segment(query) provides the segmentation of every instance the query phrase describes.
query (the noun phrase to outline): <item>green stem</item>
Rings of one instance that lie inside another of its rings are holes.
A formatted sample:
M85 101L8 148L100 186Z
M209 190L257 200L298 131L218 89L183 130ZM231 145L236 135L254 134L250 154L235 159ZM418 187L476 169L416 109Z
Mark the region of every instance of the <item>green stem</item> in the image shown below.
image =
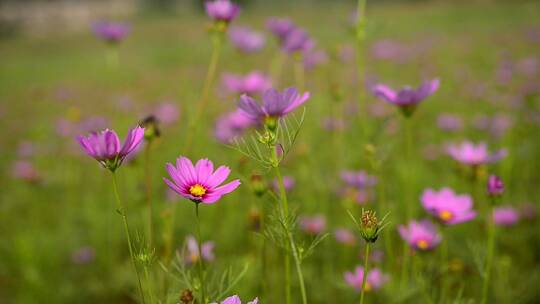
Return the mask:
M152 179L150 167L151 151L151 145L152 141L148 141L145 150L145 162L144 166L145 184L146 196L148 212L148 248L152 248L153 240L153 219L152 196L152 185L151 183Z
M365 16L366 4L367 0L358 0L357 5L357 16L356 31L357 53L357 64L358 82L358 86L359 118L362 134L365 138L366 134L366 124L363 119L368 116L364 115L366 107L365 80L366 66L365 62L366 36L366 21Z
M153 295L153 291L151 285L152 287L152 283L150 280L149 271L148 273L148 268L145 264L144 269L144 271L147 284L148 288L148 292L150 296L150 304L151 304L155 303Z
M405 222L409 222L413 216L413 194L412 189L413 185L412 180L412 142L411 121L410 117L403 116L403 125L405 141L405 174L403 183L405 195L403 202L405 203ZM403 256L401 272L401 288L403 289L408 279L409 260L408 250L408 246L407 242L403 242Z
M365 253L364 262L364 269L362 281L362 287L361 291L360 304L363 304L364 300L365 291L366 281L367 283L368 268L368 264L370 248L370 243L368 242L366 242L365 250L364 255Z
M489 287L489 281L490 283L492 265L495 253L495 248L496 228L493 220L490 214L486 214L487 218L488 226L488 243L485 273L485 275L483 283L481 304L487 303Z
M201 295L200 302L201 304L205 304L205 287L203 269L204 269L202 251L201 230L200 226L199 209L199 203L195 203L195 210L197 225L196 223L197 229L197 242L199 254L198 263L198 267L199 277L201 288Z
M448 260L448 241L444 234L444 227L441 227L441 232L443 240L441 244L441 255L440 259L441 273L440 278L441 276L441 292L440 296L441 302L444 302L446 298L446 293L448 284L447 280Z
M112 173L113 187L117 205L117 209L118 213L122 216L124 227L126 237L128 244L129 251L132 264L136 274L138 282L138 287L140 295L141 300L143 304L145 303L145 299L143 291L142 286L140 275L138 269L136 265L135 257L133 252L133 248L130 235L130 231L128 222L127 217L127 212L120 199L119 192L118 194L116 175L113 171Z
M185 154L189 154L194 134L196 131L199 121L207 106L209 99L210 92L213 84L220 56L223 36L223 33L219 32L213 36L213 50L207 72L205 80L201 97L197 105L196 111L193 117L189 122L184 148L185 150Z
M109 46L107 52L106 56L107 58L107 63L111 69L117 69L119 65L119 56L118 47L115 45L111 45L113 46Z

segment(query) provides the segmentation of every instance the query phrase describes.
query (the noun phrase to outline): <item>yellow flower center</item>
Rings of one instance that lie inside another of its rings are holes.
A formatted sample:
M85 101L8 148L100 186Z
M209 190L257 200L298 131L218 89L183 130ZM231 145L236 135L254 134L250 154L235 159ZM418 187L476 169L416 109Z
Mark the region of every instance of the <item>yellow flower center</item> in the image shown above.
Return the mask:
M451 212L444 210L439 212L439 216L442 220L446 222L452 219L453 218L453 214Z
M189 190L190 194L196 197L202 197L206 192L207 191L205 187L201 186L200 184L196 184L192 186L191 186Z
M417 247L423 250L427 249L429 247L429 243L427 241L423 240L419 240L418 242L417 240Z

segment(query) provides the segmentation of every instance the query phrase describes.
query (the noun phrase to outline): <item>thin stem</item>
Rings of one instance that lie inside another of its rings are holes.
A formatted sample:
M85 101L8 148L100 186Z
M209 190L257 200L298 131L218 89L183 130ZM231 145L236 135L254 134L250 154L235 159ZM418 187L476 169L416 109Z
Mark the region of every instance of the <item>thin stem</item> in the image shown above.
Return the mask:
M150 280L149 271L148 273L148 268L145 264L144 269L144 271L147 284L148 288L148 292L150 296L150 304L151 304L155 303L153 295L152 284Z
M441 267L441 291L440 298L443 303L446 298L446 293L448 284L447 275L446 273L448 269L448 239L445 237L444 232L444 227L441 227L441 232L443 240L441 244L441 255L440 259L441 259L440 263Z
M275 167L275 173L278 180L278 185L280 192L280 200L282 203L282 211L286 220L288 219L289 213L288 204L286 192L283 180L279 167L279 163L277 155L276 146L272 146L270 149L272 150L272 159L274 163ZM290 255L286 251L284 256L285 276L285 292L286 304L291 304L291 288L290 283L291 279L290 262Z
M365 290L367 280L368 270L368 264L370 248L370 243L368 242L366 242L365 250L364 255L365 253L364 262L364 269L362 281L362 287L361 291L360 304L363 304L364 300Z
M119 56L118 47L115 45L113 45L108 47L106 56L107 62L107 63L111 69L117 69L119 65Z
M152 249L153 239L153 219L152 196L152 182L151 184L152 179L150 167L151 153L151 145L152 141L148 141L145 150L145 162L144 166L145 184L146 199L147 203L148 213L148 247Z
M223 33L219 32L213 36L213 50L207 72L205 80L201 97L197 105L196 111L193 117L189 122L187 133L186 140L184 147L185 151L185 154L189 154L194 134L198 125L198 122L207 106L209 99L210 92L213 84L220 56L223 36Z
M299 281L302 299L302 304L307 304L307 296L305 286L302 269L301 268L301 263L293 236L291 231L288 231L288 236L296 268L297 274Z
M199 213L199 203L195 203L195 210L197 225L196 223L197 229L197 242L199 254L198 263L199 279L201 287L201 297L200 302L201 304L205 304L205 291L204 276L203 272L204 267L203 263L204 263L202 255L201 234L200 222Z
M406 218L405 221L408 222L412 219L413 215L413 198L412 190L413 186L412 179L412 141L411 122L411 118L404 116L403 119L403 125L405 140L405 174L404 178L403 183L405 194L404 200L405 206L405 214ZM401 286L402 290L405 287L405 283L408 279L409 260L408 250L408 246L407 242L403 242L403 256L401 272Z
M488 226L488 240L487 247L488 245L487 252L485 274L482 291L482 298L480 303L483 304L487 303L489 287L489 284L491 276L491 270L494 257L495 253L495 248L496 228L494 222L492 218L489 214L486 214L487 218Z
M112 173L113 187L117 205L117 209L118 213L122 216L124 227L126 237L128 244L129 251L132 264L136 274L138 282L138 287L142 303L145 304L145 299L143 291L142 286L140 275L138 269L136 265L135 257L133 252L133 248L130 235L130 231L128 222L127 217L127 212L120 199L119 192L118 194L116 175L113 171Z
M359 120L361 125L362 135L365 136L366 130L366 123L364 123L365 114L365 106L366 102L365 97L365 80L366 66L365 62L366 36L366 20L365 16L366 4L367 0L358 0L357 5L357 16L356 31L357 53L357 62L358 84L359 92L358 90L359 113Z

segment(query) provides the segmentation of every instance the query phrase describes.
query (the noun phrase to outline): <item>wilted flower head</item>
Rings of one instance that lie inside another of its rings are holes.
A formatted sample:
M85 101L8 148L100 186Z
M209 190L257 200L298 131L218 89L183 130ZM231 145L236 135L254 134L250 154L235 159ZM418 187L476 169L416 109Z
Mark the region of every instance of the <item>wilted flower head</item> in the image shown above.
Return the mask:
M359 171L343 170L341 173L341 179L350 186L355 187L362 189L376 185L377 181L376 177L369 175L366 171L360 170Z
M36 183L40 181L41 180L41 176L40 175L31 162L27 161L16 161L13 166L12 170L12 174L15 178L32 183Z
M326 218L322 215L316 215L311 217L305 216L300 218L299 221L300 228L305 232L312 235L316 235L322 233L326 228Z
M229 22L233 20L237 16L240 11L240 7L228 0L215 0L211 1L206 1L205 4L206 12L208 16L217 21Z
M495 162L501 159L506 156L506 150L502 149L493 154L489 154L486 144L482 142L476 145L469 141L465 141L460 144L452 144L447 146L447 153L453 158L457 161L465 165L469 165L474 166Z
M502 180L498 176L494 175L490 175L488 178L487 187L488 194L491 196L499 196L503 194L504 190L504 184Z
M430 250L437 246L442 239L441 235L437 231L436 227L429 220L425 220L418 222L413 220L407 226L401 225L399 227L399 233L403 240L405 240L409 245L415 249L420 250Z
M207 159L198 160L195 166L188 158L181 156L176 160L176 167L173 164L167 163L166 168L172 180L164 178L165 183L178 194L196 203L212 204L219 200L222 196L235 190L240 185L240 181L237 179L224 185L220 186L230 174L230 169L226 166L219 166L215 172L213 169L213 163Z
M96 35L101 38L107 42L112 43L117 43L120 41L130 33L131 28L129 24L117 22L96 22L93 26L93 30Z
M365 292L369 291L376 290L380 289L389 279L388 275L384 274L379 268L374 268L369 270L367 275L365 287ZM344 277L347 284L352 287L358 291L362 290L363 279L364 273L364 268L361 266L357 266L354 272L345 272Z
M252 98L246 95L241 96L239 104L239 109L244 115L253 120L263 122L267 125L271 124L274 129L277 125L277 119L286 115L301 105L310 98L310 93L306 92L300 95L295 87L285 89L282 93L274 89L269 89L264 92L262 99L262 106Z
M356 239L353 233L353 232L348 229L344 228L339 228L334 231L334 234L335 238L338 242L343 244L352 246L356 243Z
M283 183L286 191L288 192L293 189L296 183L295 178L291 176L283 176ZM279 192L279 183L276 177L273 182L273 187L276 192Z
M268 29L281 41L282 41L287 37L290 32L296 28L296 26L290 19L282 18L269 18L266 24Z
M115 131L107 129L98 133L91 133L88 137L80 136L77 138L78 142L88 155L92 157L102 164L106 168L112 171L114 171L121 165L125 158L139 146L144 136L144 128L138 126L130 130L123 145L120 145L120 141Z
M400 107L405 116L411 116L419 103L437 91L440 83L439 79L434 79L429 81L425 81L416 89L405 87L399 91L395 91L388 86L383 84L377 84L372 89L375 96L385 101Z
M421 198L422 205L425 209L443 223L452 225L472 220L476 217L476 212L472 208L473 203L472 198L468 195L457 195L451 188L442 188L439 192L432 189L425 190Z
M264 47L265 43L265 38L264 34L256 31L251 30L249 27L232 26L229 31L229 37L234 46L241 51L248 53L256 52L260 50Z
M251 119L240 112L240 110L236 110L236 111L220 116L217 121L215 126L214 133L215 137L222 143L230 143L233 139L242 135L244 131L248 128L256 125L257 121Z
M499 226L512 226L518 223L520 216L518 210L512 207L506 206L507 207L502 207L494 208L493 211L492 215L494 223Z
M231 296L222 301L220 304L242 304L241 299L236 295L232 295L234 296ZM248 304L258 304L258 298L255 298L255 299L247 303ZM211 303L214 304L218 304L216 303Z
M195 264L199 261L200 255L197 241L195 237L190 235L186 238L187 244L187 255L185 258L186 263L191 264ZM210 262L215 259L214 252L214 242L209 241L201 244L202 257L205 261Z
M224 74L222 81L225 88L229 91L234 93L245 94L251 95L264 92L266 90L270 89L272 85L270 78L264 74L258 71L254 71L244 76L230 73Z

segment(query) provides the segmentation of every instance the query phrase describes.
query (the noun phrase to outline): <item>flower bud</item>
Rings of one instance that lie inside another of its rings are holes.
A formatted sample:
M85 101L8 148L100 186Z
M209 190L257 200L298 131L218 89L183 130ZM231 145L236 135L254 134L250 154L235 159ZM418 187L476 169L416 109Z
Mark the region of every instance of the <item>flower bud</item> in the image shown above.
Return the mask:
M150 141L160 136L161 133L158 126L158 120L155 116L151 115L145 118L140 122L140 126L144 127L144 138L148 141Z
M494 175L490 175L488 179L487 186L488 195L493 196L499 196L503 194L504 190L504 184L503 182L498 176Z
M362 236L366 242L374 243L378 239L379 233L383 225L382 221L379 221L374 211L368 210L366 211L362 210L361 220L360 225L360 232Z
M252 174L250 179L251 183L251 187L253 191L256 196L261 196L266 192L267 188L267 186L262 176L257 174Z

